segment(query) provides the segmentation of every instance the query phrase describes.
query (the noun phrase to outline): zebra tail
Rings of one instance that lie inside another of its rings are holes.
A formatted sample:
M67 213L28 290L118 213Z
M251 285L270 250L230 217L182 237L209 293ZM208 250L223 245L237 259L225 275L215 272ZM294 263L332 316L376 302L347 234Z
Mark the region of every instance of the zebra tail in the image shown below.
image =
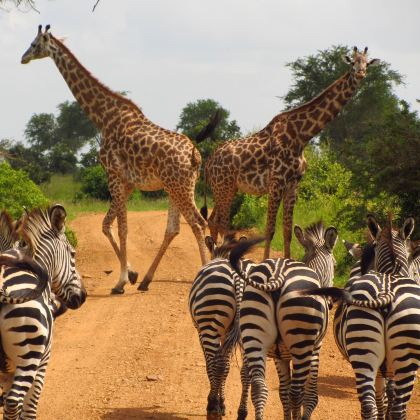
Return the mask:
M245 274L241 270L239 263L240 259L248 252L257 244L265 240L265 237L258 237L247 240L243 240L239 241L237 245L231 250L229 257L229 261L232 267L241 278L246 279Z
M306 290L302 291L301 294L307 296L320 296L329 297L333 299L333 301L342 300L347 304L365 308L376 309L382 308L390 304L393 300L395 296L393 292L389 291L379 293L377 297L369 300L355 299L353 297L349 291L335 287L328 287L324 288Z
M49 282L49 276L45 269L41 265L31 258L26 256L21 257L17 257L6 255L0 255L0 265L22 269L22 270L31 272L36 275L39 281L35 289L26 289L13 292L13 295L7 294L4 289L0 289L0 303L15 304L20 304L38 298L45 290Z

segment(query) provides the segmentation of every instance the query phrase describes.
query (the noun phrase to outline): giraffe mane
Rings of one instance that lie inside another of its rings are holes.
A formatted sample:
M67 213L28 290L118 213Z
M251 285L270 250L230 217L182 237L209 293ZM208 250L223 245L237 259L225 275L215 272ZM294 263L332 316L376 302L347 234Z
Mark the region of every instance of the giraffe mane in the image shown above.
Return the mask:
M58 46L68 54L78 67L84 73L90 78L93 79L98 86L109 95L122 102L139 112L142 116L144 115L140 107L131 100L116 92L112 90L100 81L94 76L93 76L91 72L84 67L67 46L59 39L50 34L51 37Z

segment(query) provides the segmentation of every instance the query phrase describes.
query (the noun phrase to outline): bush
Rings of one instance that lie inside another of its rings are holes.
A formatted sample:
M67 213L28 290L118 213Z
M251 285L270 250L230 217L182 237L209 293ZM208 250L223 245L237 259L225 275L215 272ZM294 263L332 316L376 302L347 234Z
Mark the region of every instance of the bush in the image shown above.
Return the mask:
M43 194L38 186L29 178L28 174L21 170L15 170L7 163L5 162L0 164L0 208L8 211L12 218L16 219L20 217L24 209L24 207L30 210L36 207L43 207L48 205L48 200Z
M104 169L101 165L95 165L97 166L90 167L83 170L81 176L81 190L83 194L89 197L98 199L103 200L110 200L111 197L109 192L107 175ZM76 199L83 198L78 195Z
M267 196L261 197L253 196L244 194L242 203L241 203L239 211L233 216L232 223L233 228L238 229L243 228L247 228L255 226L261 222L264 218L266 214L267 210Z
M67 226L66 226L65 230L65 234L68 240L73 247L76 248L78 243L76 233L71 229Z

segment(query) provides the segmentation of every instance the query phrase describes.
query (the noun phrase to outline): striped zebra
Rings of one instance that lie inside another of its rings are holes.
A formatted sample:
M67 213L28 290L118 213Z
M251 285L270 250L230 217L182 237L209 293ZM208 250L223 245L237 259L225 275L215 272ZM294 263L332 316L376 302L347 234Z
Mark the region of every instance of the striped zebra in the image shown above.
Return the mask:
M410 277L413 278L420 286L420 240L416 241L410 241L409 256L409 263Z
M2 253L15 247L15 248L19 248L19 235L18 233L19 227L22 221L20 220L14 222L13 220L6 210L0 211L0 253ZM57 297L52 291L50 294L50 305L53 313L54 319L63 314L68 310L64 302ZM21 252L23 249L21 246Z
M210 236L204 238L211 255L211 261L202 267L198 273L192 285L189 296L189 308L194 325L198 332L200 343L205 357L207 374L210 384L210 390L208 395L207 414L207 419L220 419L225 413L225 383L229 370L231 352L239 337L231 330L235 317L239 323L239 306L245 285L243 281L230 266L228 258L230 251L238 242L231 236L227 236L221 246L217 246ZM247 393L242 396L238 413L246 410L247 404ZM246 270L252 262L248 260L238 262L242 270Z
M334 273L334 263L333 251L337 238L337 231L333 226L325 229L320 221L304 230L297 226L294 230L296 236L305 249L304 263L288 259L268 259L258 264L251 265L247 271L241 270L238 261L254 243L249 241L238 244L230 253L230 261L232 266L247 284L241 304L240 317L240 328L245 361L251 384L251 397L255 409L256 419L262 419L268 392L265 380L266 356L274 357L280 383L279 393L283 408L285 419L309 419L318 402L317 383L320 346L328 325L328 301L323 298L298 295L299 290L331 285ZM302 418L302 404L304 411Z
M342 301L335 314L334 325L334 333L337 345L342 353L352 365L356 379L356 386L361 407L362 419L406 419L407 404L410 400L417 371L420 365L420 286L412 279L408 277L409 269L407 242L414 228L414 219L410 218L406 219L401 229L394 229L390 220L385 228L381 229L374 216L368 216L368 227L374 240L373 247L364 247L361 259L360 268L361 274L351 278L344 289L331 288L308 292L333 297ZM368 271L371 266L378 271Z
M2 365L1 382L4 394L4 420L35 419L39 399L50 354L53 325L53 317L49 298L51 289L70 309L76 309L85 302L86 292L75 266L75 252L69 243L64 233L66 212L60 204L45 210L37 209L24 216L20 229L27 246L23 250L28 252L38 264L43 266L48 276L48 286L40 297L22 304L2 304L0 314L0 332L2 347L1 355ZM3 272L3 287L13 293L20 293L24 290L34 288L35 284L34 278L22 275L15 269L10 268ZM18 250L6 251L6 256L10 253L24 253Z

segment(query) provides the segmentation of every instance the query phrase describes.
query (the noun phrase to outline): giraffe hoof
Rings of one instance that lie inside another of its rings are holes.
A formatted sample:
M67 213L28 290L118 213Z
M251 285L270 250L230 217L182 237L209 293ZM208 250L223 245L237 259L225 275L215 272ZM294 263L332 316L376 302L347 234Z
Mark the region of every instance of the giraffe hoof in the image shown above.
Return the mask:
M207 413L207 415L206 419L209 420L222 420L222 414L219 412L209 412L211 413Z
M145 282L143 279L143 282L138 286L137 290L142 291L147 291L148 289L149 282Z
M138 277L138 273L136 271L128 270L128 278L129 282L133 285L136 283Z
M123 288L119 288L115 287L111 289L111 294L114 295L120 294L124 294L124 292L125 292Z

